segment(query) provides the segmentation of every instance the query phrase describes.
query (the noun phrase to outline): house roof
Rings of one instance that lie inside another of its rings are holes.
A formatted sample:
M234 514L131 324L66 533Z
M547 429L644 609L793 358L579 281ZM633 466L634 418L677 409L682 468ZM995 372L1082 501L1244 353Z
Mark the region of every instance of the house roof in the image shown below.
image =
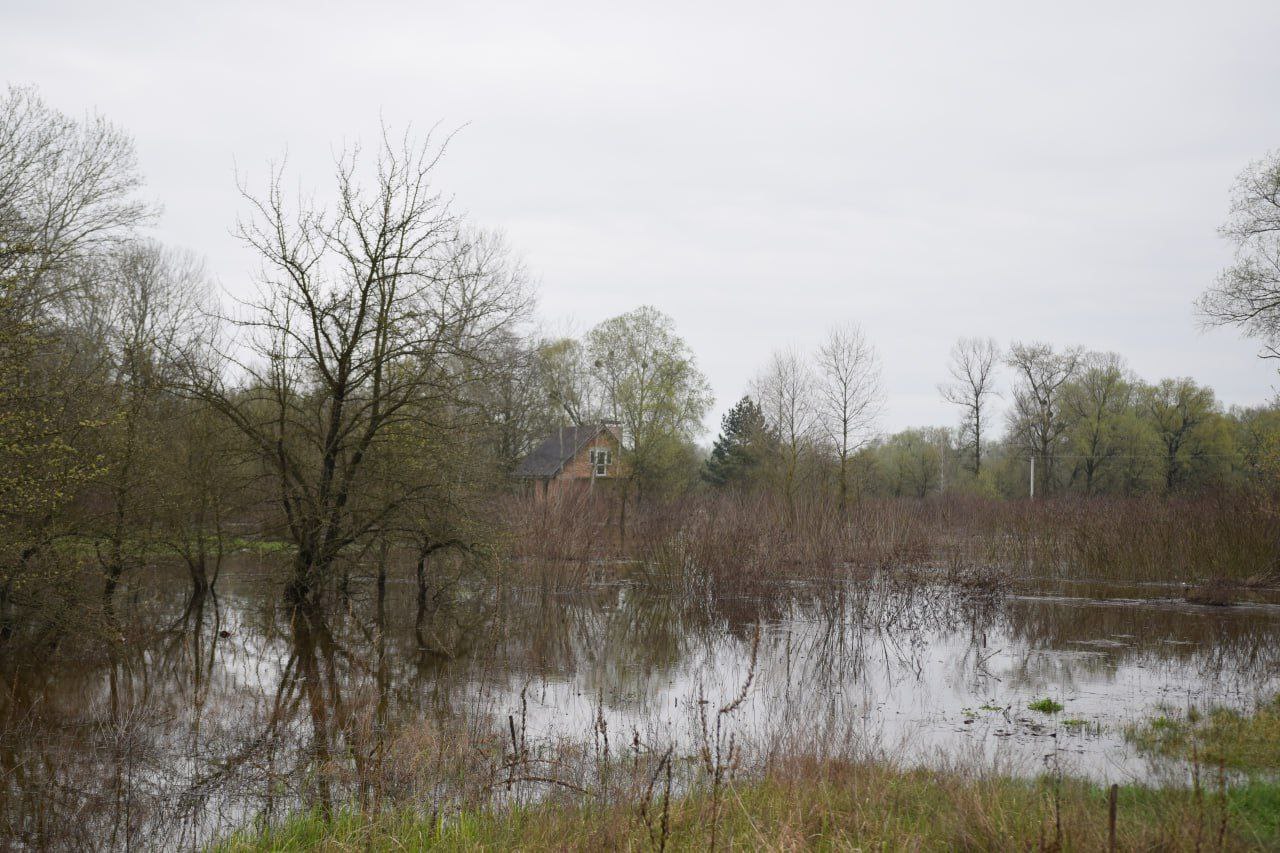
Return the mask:
M518 464L513 473L514 477L534 478L553 477L587 444L606 428L603 424L563 427L552 433L544 440Z

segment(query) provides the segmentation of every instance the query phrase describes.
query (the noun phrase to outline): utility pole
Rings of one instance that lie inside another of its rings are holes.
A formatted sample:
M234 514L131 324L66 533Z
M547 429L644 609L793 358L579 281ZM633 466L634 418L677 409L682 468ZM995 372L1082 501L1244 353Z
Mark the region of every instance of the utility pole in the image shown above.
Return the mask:
M1034 499L1035 495L1035 464L1036 460L1034 454L1030 457L1030 461L1029 494L1031 499Z

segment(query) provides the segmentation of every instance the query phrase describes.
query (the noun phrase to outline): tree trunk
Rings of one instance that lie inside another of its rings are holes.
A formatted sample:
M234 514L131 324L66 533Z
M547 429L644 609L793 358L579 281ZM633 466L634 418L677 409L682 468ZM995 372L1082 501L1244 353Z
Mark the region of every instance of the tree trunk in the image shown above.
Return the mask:
M424 552L419 555L416 566L417 604L420 615L425 610L427 595L426 566L427 568L428 555Z
M315 593L314 582L317 573L314 567L315 562L308 549L300 548L294 562L292 577L285 589L286 600L290 603L299 605L313 602Z
M319 662L318 639L312 620L319 620L319 615L301 603L295 607L292 620L294 647L302 689L310 714L312 729L311 752L319 811L327 821L333 815L333 800L330 782L330 754L329 713L330 703L325 697Z
M11 610L12 606L11 598L12 588L12 580L7 580L0 585L0 645L12 637L14 621Z
M843 450L840 455L839 476L840 480L839 485L839 510L842 517L847 509L847 495L848 491L847 470L848 455L847 450Z
M389 550L389 544L384 538L378 545L377 580L377 595L380 609L385 598L387 579L387 565Z

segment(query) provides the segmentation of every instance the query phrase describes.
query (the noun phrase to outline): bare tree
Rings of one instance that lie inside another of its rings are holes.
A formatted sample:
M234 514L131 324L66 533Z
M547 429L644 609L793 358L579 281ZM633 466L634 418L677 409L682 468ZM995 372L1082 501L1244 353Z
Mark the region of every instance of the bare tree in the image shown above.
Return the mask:
M148 220L153 210L135 197L142 184L131 138L99 116L77 121L47 106L34 89L10 87L0 104L0 278L7 309L26 321L42 316L78 281L69 274L74 259L127 238L132 228Z
M838 498L840 511L846 510L848 495L848 471L850 456L868 441L883 406L880 365L876 351L856 324L832 328L816 353L818 418L837 455L838 465Z
M971 471L977 477L981 472L984 440L988 427L987 409L989 398L995 394L995 373L1001 357L1000 348L993 338L960 338L952 348L949 369L952 380L938 387L944 400L961 407L960 449L969 453L972 459Z
M536 360L538 383L548 402L573 424L580 426L600 419L605 409L599 382L589 361L586 346L569 336L540 342L537 347Z
M540 342L528 340L511 332L499 339L493 361L502 370L492 371L491 381L479 384L475 401L482 411L500 467L508 473L547 434L559 423L560 406L544 392L541 371L542 362Z
M1241 173L1234 187L1230 215L1219 232L1235 244L1236 261L1220 274L1216 283L1197 301L1203 320L1212 325L1235 325L1263 343L1262 357L1280 358L1280 150L1275 150L1263 159L1251 164Z
M262 295L232 324L240 336L232 353L237 382L233 386L225 375L205 373L195 387L246 437L273 480L287 535L297 548L290 594L311 599L344 550L393 524L402 509L433 490L435 484L422 481L422 467L375 464L411 439L424 452L431 452L422 431L458 429L456 415L468 405L468 387L488 370L487 360L501 351L500 339L525 313L530 303L525 279L493 238L467 231L429 180L444 148L431 144L394 143L385 135L364 186L358 148L339 157L336 170L336 205L331 211L308 201L293 209L285 202L281 169L275 169L265 196L244 193L252 211L239 233L263 260Z
M100 278L98 298L85 303L89 312L103 323L104 386L109 389L111 418L104 430L100 456L105 469L98 483L107 512L94 526L95 546L106 577L105 597L108 603L123 571L140 555L129 551L144 545L166 499L167 484L157 481L162 446L180 411L174 392L180 385L179 368L197 357L195 349L210 342L209 314L205 301L211 287L202 261L190 253L166 249L154 242L142 241L120 246L96 271Z
M820 427L815 400L816 379L806 360L793 349L784 349L774 353L765 369L752 383L752 394L760 405L770 429L776 438L781 458L781 476L789 513L793 515L801 460L814 441Z
M1046 490L1053 487L1060 441L1070 424L1068 413L1063 404L1062 389L1075 374L1082 358L1082 349L1069 348L1057 353L1051 345L1040 343L1013 343L1006 363L1015 370L1019 380L1014 389L1012 410L1009 415L1011 431L1039 466L1037 476Z

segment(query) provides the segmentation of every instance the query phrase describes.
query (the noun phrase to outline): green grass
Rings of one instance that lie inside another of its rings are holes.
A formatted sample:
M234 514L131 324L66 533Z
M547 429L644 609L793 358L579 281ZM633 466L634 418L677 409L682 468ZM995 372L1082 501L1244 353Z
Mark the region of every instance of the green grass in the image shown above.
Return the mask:
M769 772L762 779L730 785L717 799L703 788L670 803L665 848L675 850L709 849L713 825L719 849L857 849L972 850L1036 848L1054 844L1059 824L1062 850L1106 850L1108 797L1106 789L1080 780L1024 780L899 769L881 765L801 760ZM542 804L506 810L480 808L437 821L408 809L371 818L346 809L327 820L316 812L298 816L273 829L241 834L220 848L226 851L291 850L521 849L548 850L658 849L663 844L661 796L649 802L646 821L637 802L601 804L591 799L553 799ZM1245 785L1197 795L1189 789L1127 786L1118 789L1117 841L1120 849L1216 849L1220 831L1227 849L1252 849L1280 844L1280 785L1255 780Z
M1183 717L1172 717L1165 714L1126 729L1126 736L1140 751L1153 755L1197 762L1210 767L1221 765L1228 769L1249 773L1280 772L1280 694L1246 714L1233 709L1215 707L1204 713L1192 708Z
M1052 714L1057 713L1063 710L1064 706L1051 698L1046 697L1042 699L1034 701L1028 704L1028 709L1047 714Z
M646 795L644 785L582 795L554 789L537 803L506 807L485 799L436 816L427 804L402 799L393 809L367 814L347 805L327 816L316 810L242 831L217 848L226 853L297 850L538 850L873 849L922 851L1016 849L1107 850L1109 789L1079 778L1015 778L988 773L903 768L889 763L836 761L799 757L779 760L752 777L730 782L715 793L698 770L686 779L689 787L664 807L660 784ZM1202 767L1198 782L1159 787L1129 784L1117 788L1117 849L1128 850L1280 849L1280 697L1276 697L1246 714L1219 708L1175 718L1164 712L1125 733L1141 750L1187 759L1193 746ZM1047 698L1030 706L1048 714L1062 710L1062 704ZM1211 772L1217 765L1250 772L1229 775ZM1063 721L1066 727L1097 725L1074 717Z

